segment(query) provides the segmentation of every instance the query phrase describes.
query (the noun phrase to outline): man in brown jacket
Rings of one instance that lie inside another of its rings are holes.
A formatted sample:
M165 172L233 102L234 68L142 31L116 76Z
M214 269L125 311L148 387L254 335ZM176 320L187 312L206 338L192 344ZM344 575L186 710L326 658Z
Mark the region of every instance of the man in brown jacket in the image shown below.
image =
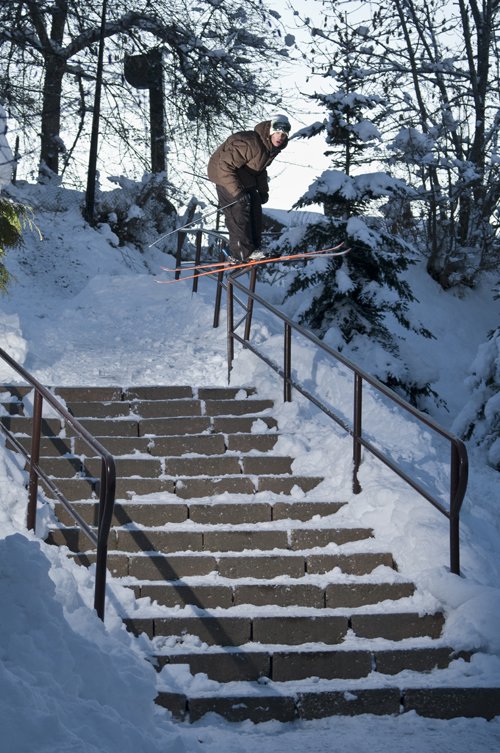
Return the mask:
M269 191L267 168L278 154L287 146L290 129L290 123L286 115L278 114L256 125L253 131L241 131L230 136L212 155L208 164L208 178L215 183L220 205L223 209L227 229L229 233L229 250L232 258L239 261L254 260L264 258L265 254L260 251L262 228L262 205L268 201Z

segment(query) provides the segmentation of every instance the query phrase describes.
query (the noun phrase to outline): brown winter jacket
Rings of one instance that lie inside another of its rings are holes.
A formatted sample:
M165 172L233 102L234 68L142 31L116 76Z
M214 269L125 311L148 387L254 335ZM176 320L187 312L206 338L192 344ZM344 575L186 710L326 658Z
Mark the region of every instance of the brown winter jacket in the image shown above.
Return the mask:
M265 121L256 125L253 131L241 131L230 136L212 155L208 164L208 176L211 181L223 187L234 197L241 195L246 189L255 188L261 193L269 193L267 168L278 154L287 146L288 140L280 147L273 147L270 137L270 121Z

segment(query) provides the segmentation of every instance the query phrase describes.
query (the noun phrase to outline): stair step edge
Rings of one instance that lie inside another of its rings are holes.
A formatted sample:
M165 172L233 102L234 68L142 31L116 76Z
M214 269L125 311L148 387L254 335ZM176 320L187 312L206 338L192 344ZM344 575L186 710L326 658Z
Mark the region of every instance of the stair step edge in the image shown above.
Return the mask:
M171 710L174 717L187 722L196 722L208 713L216 713L229 722L251 721L255 722L272 721L289 722L338 716L353 716L364 714L399 716L412 711L423 717L442 719L461 717L492 719L500 714L500 688L469 685L454 687L429 687L428 683L417 683L401 686L393 681L383 685L367 685L358 681L320 681L313 687L293 683L274 688L263 687L257 682L251 689L243 688L238 694L238 687L231 683L231 693L179 693L159 688L156 704Z

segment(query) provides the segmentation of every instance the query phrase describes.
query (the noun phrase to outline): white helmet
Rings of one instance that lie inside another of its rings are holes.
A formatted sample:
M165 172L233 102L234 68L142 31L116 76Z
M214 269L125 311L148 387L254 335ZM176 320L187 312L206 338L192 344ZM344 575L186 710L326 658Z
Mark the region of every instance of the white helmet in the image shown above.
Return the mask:
M270 128L270 134L277 132L283 132L288 136L291 129L291 125L287 116L281 113L277 113L272 115L270 119L271 123Z

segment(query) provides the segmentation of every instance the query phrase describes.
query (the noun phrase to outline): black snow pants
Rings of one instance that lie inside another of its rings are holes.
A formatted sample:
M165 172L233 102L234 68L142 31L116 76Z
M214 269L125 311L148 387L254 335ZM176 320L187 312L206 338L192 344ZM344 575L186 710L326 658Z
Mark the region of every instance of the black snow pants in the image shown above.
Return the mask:
M253 251L260 249L262 232L262 203L257 189L246 189L250 202L237 201L233 205L234 199L220 184L216 186L220 206L223 210L226 225L229 235L229 249L232 256L237 259L246 260Z

